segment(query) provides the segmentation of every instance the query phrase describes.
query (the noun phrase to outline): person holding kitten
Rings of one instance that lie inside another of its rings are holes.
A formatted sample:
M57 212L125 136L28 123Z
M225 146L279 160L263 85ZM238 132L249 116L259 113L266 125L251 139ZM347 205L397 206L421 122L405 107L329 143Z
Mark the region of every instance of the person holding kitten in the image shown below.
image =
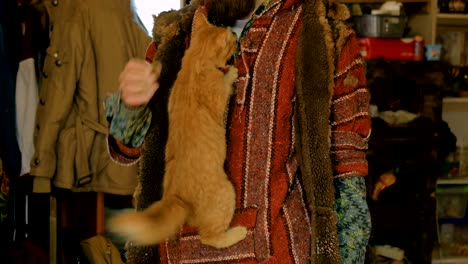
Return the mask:
M205 12L210 23L218 26L231 27L238 37L237 49L232 61L238 73L225 117L226 139L226 158L224 169L235 190L235 212L230 226L244 226L247 230L245 238L229 247L218 248L202 243L197 230L184 223L177 235L158 244L143 245L129 241L127 248L127 263L354 263L363 263L370 230L370 217L367 206L364 177L367 173L366 148L370 132L369 97L366 86L364 62L361 57L355 33L344 21L350 16L344 5L324 0L198 0L179 10L163 13L155 18L152 43L147 50L147 61L131 60L120 75L120 91L107 99L107 116L110 124L109 149L113 160L122 164L140 163L139 186L135 192L136 209L143 212L162 198L166 160L165 151L168 135L168 102L171 90L178 76L185 50L190 47L194 17L197 12ZM161 70L155 70L151 62L161 62ZM189 135L194 131L180 131Z

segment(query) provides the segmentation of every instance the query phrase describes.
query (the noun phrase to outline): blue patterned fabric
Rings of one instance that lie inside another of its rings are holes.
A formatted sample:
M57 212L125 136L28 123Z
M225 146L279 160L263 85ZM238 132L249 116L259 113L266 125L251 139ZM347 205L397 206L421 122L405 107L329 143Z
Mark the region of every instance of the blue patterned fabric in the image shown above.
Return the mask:
M349 264L355 264L364 263L366 250L371 230L371 221L366 198L366 186L364 177L351 177L335 179L335 187L336 191L335 198L335 207L338 217L338 232L340 252L342 259L342 263Z
M143 143L146 134L149 129L152 116L151 110L147 106L143 106L131 108L120 102L120 93L117 92L106 99L106 117L110 124L109 134L118 140L128 147L140 147Z

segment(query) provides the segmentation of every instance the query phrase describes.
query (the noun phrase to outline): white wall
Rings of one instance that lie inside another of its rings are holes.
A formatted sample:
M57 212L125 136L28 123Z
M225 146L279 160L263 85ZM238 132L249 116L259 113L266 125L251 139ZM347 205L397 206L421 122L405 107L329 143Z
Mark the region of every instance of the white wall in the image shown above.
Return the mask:
M135 7L140 18L148 31L148 35L152 31L153 25L153 19L152 15L158 15L159 13L173 9L176 10L180 9L181 5L181 0L134 0Z

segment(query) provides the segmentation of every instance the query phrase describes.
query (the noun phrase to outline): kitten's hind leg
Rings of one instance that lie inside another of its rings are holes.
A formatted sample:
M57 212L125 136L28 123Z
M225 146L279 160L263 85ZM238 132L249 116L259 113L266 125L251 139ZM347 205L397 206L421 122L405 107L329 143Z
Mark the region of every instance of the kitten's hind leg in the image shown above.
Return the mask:
M207 235L201 234L201 242L204 244L212 246L218 248L225 248L233 245L241 241L245 238L247 234L247 230L246 227L241 226L238 226L227 229L227 230L217 234L213 235Z
M209 191L210 195L205 197L204 201L198 204L203 206L198 208L196 223L200 234L202 243L208 245L218 248L223 248L231 246L237 243L245 238L248 230L244 227L240 226L229 228L234 214L235 206L235 192L231 183L227 179L213 189Z

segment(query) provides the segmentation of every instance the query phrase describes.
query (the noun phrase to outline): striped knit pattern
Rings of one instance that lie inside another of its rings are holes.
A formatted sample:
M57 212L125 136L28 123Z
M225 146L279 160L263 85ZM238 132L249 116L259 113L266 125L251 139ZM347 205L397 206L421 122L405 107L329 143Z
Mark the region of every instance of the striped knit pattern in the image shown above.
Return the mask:
M300 184L296 177L297 163L292 155L293 147L293 127L294 69L296 45L300 26L299 19L303 8L291 6L294 1L283 2L276 0L271 2L253 22L247 34L241 39L240 52L236 60L236 66L239 70L239 80L236 85L236 94L233 99L229 115L228 152L227 171L236 189L238 210L233 221L233 225L241 224L248 227L249 231L246 239L230 248L219 250L201 244L195 230L185 227L178 239L167 241L162 248L163 263L306 263L310 253L310 226Z
M368 110L369 106L369 99L366 84L364 61L360 54L358 43L356 39L356 35L352 33L347 43L343 48L337 66L334 78L335 84L335 89L332 101L331 113L332 137L331 145L332 149L333 172L336 178L367 175L368 171L366 156L367 142L369 135L371 124L370 118Z

